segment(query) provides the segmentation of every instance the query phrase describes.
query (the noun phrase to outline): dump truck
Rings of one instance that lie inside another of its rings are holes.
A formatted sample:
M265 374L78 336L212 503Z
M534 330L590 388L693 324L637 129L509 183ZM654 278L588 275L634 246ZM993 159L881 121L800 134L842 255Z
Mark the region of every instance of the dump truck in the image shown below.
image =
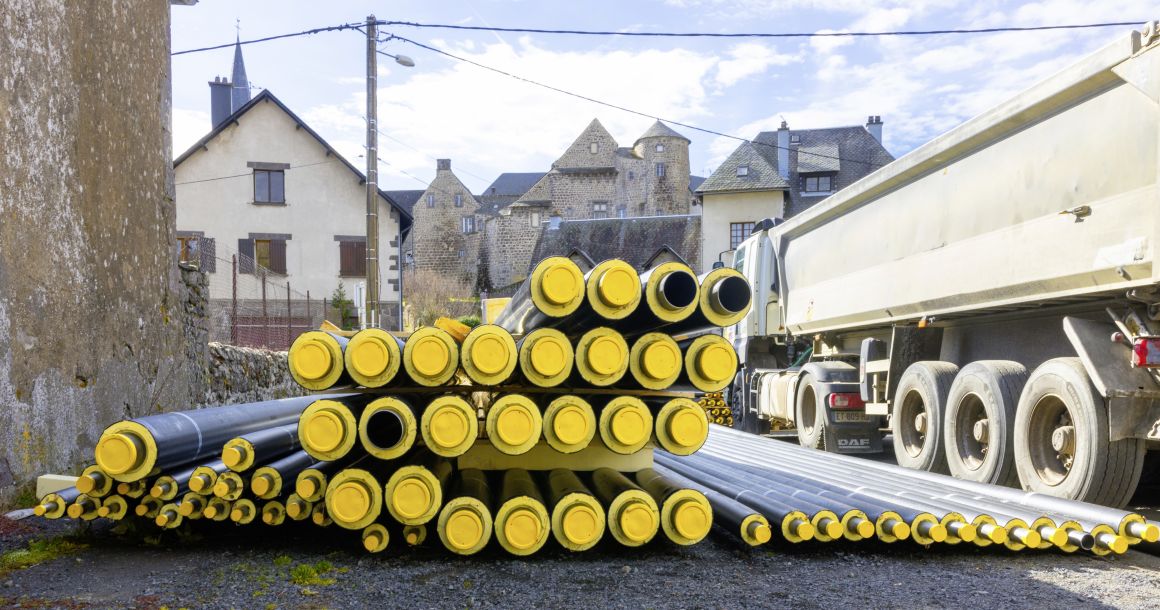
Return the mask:
M899 465L1115 507L1125 505L1139 482L1147 451L1160 449L1160 271L1155 262L1160 234L1160 105L1160 32L1151 24L1120 38L1068 68L926 144L787 221L762 220L735 252L733 266L750 280L754 291L752 312L724 332L744 363L729 391L736 426L756 432L795 431L800 444L845 453L882 451L888 433Z

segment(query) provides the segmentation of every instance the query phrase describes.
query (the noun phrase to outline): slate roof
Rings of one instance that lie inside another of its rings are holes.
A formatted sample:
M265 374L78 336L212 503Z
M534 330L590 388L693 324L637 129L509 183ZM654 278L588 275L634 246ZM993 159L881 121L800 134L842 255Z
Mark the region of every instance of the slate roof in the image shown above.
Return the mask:
M567 256L574 250L580 250L597 262L611 258L620 258L639 269L661 248L667 246L693 265L699 260L700 216L674 216L663 216L561 221L557 229L547 228L542 232L531 259L533 265L544 258L553 255Z
M408 213L413 215L413 210L414 206L422 196L425 190L420 189L418 190L397 190L385 191L389 197L397 203L401 207L405 209Z
M839 152L839 147L835 144L823 144L814 146L799 146L798 153L798 174L810 173L840 172L841 160Z
M493 215L515 202L544 177L545 172L506 172L497 177L477 198L481 202L480 212Z
M696 192L701 185L706 181L705 177L690 175L690 179L689 190L692 192Z
M637 139L637 142L646 138L661 137L672 137L682 139L691 144L689 139L677 132L660 121L658 119L648 130Z
M721 165L718 169L695 190L702 193L711 192L757 191L766 190L786 190L789 186L788 182L779 175L775 159L772 163L758 151L758 147L749 142L743 142ZM749 167L745 176L738 176L738 167Z

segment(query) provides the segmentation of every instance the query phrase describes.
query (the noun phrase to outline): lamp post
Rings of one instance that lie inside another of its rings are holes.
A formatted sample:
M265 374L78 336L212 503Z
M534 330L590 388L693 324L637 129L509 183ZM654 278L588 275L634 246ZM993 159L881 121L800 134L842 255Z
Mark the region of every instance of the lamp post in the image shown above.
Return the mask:
M377 54L381 53L394 59L397 63L406 67L414 67L414 60L404 55L393 55L377 50L377 20L374 15L369 15L366 20L367 48L367 128L366 215L366 282L365 303L366 319L362 321L365 328L380 328L379 304L380 300L378 241L379 234L377 209L378 205L377 100ZM400 325L402 322L401 312L402 286L400 281L399 289L400 311Z

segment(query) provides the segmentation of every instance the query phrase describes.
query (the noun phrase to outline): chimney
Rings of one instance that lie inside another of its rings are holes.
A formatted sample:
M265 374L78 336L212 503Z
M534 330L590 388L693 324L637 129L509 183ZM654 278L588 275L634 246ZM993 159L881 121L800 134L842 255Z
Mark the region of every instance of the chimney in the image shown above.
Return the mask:
M790 132L787 122L783 120L777 134L777 158L779 175L785 180L789 180L789 170Z
M211 111L212 127L216 129L220 125L232 114L232 94L231 83L226 79L222 77L215 77L215 81L209 82L211 93Z
M447 170L450 171L451 167L451 159L437 159L437 171Z
M882 143L882 129L883 129L881 117L877 115L872 115L867 118L866 129L881 145Z

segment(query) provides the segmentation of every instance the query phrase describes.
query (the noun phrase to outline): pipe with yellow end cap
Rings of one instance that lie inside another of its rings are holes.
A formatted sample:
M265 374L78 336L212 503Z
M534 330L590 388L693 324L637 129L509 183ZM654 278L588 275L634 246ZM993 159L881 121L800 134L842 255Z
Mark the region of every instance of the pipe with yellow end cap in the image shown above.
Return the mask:
M624 455L630 455L639 451L651 440L653 433L653 417L646 404L638 398L631 396L616 396L607 400L600 412L598 426L601 439L607 448L616 453ZM598 403L607 399L601 397L589 399Z
M1108 525L1099 525L1092 528L1090 532L1094 539L1094 544L1091 551L1098 556L1104 556L1112 554L1123 554L1128 550L1129 546L1128 539L1118 534L1115 529Z
M113 492L114 480L100 469L98 465L90 465L84 469L75 484L76 488L81 492L91 497L97 498L105 496Z
M310 501L305 500L296 493L292 493L285 501L285 507L287 516L294 521L302 521L310 518L312 513L313 505Z
M659 504L662 530L668 539L677 544L685 546L698 543L708 535L713 523L713 513L712 506L704 495L695 489L685 488L668 479L653 469L644 469L636 473L635 480Z
M180 513L177 503L166 503L159 509L154 521L157 526L166 529L175 529L181 525L183 521L183 517Z
M422 544L426 541L428 529L426 525L405 525L402 529L402 536L405 542L410 546L418 546Z
M646 492L621 473L609 468L601 468L594 471L591 476L592 490L605 508L608 528L614 539L622 545L630 547L640 546L650 541L660 529L660 511L654 499Z
M547 504L551 517L551 532L559 544L569 550L578 552L590 549L597 544L602 537L606 526L606 516L602 505L574 472L563 469L556 469L547 473L544 488L546 492Z
M398 468L389 478L385 487L387 510L394 519L404 525L418 525L425 524L436 516L442 504L445 491L450 482L453 469L450 461L423 448L418 448L404 460L405 465Z
M251 432L294 423L302 412L316 398L304 396L259 402L159 414L116 423L105 429L94 451L97 465L107 474L118 481L131 482L144 478L156 470L163 472L188 464L211 460L231 438ZM335 395L336 400L344 395Z
M699 286L697 308L685 320L664 328L667 333L674 334L687 334L714 328L728 327L738 323L749 313L752 302L752 288L746 278L740 272L724 266L701 275L697 279Z
M188 483L197 467L187 467L176 472L160 475L153 481L149 491L150 495L167 502L174 500L179 495L188 491Z
M303 332L293 342L288 353L288 368L293 379L301 386L309 390L318 391L351 384L351 378L345 370L344 353L348 346L349 339L336 333L319 330Z
M220 474L213 488L213 492L215 496L231 502L239 499L245 491L245 483L240 474L232 471Z
M471 330L462 344L460 351L463 369L474 384L485 386L496 386L505 383L513 376L518 364L518 352L515 340L509 332L500 326L485 324L476 327Z
M403 365L407 374L413 382L421 386L434 387L446 385L454 378L459 366L459 346L451 335L442 329L431 327L422 327L412 333L405 342L403 352Z
M543 436L548 445L560 453L568 454L575 453L587 447L597 433L597 421L594 409L589 402L577 396L565 395L554 398L549 404L543 415Z
M1045 516L1034 519L1030 524L1030 529L1039 535L1041 540L1040 544L1035 546L1036 549L1043 550L1055 547L1061 547L1067 544L1067 532L1057 527L1055 520Z
M184 517L188 519L194 520L202 518L205 509L208 503L208 498L200 494L193 492L188 492L182 498L178 506L178 512Z
M631 381L645 389L654 390L665 390L674 384L680 376L682 367L683 357L680 347L671 336L658 332L651 332L641 336L633 342L629 352L629 368Z
M586 320L596 317L611 321L624 319L635 312L643 298L642 287L637 271L628 263L619 259L609 259L599 263L584 275L585 291L585 299L580 309L574 316Z
M135 508L134 512L136 516L148 519L153 519L157 517L161 508L165 504L160 500L151 496L147 496L142 498L140 502Z
M532 331L521 338L517 343L519 371L523 379L537 387L555 387L567 380L572 374L575 358L574 347L565 335L556 329L541 328Z
M377 328L368 328L359 331L350 339L344 351L344 364L347 373L357 385L368 388L386 387L401 378L400 374L404 341L384 330Z
M492 496L486 475L483 471L476 469L466 469L459 472L454 481L449 499L439 512L437 523L437 533L445 548L458 555L472 555L483 549L492 535L493 522L491 508Z
M271 526L281 525L286 520L286 512L285 505L280 501L276 500L272 500L264 503L261 507L261 519L264 524Z
M599 387L606 387L614 385L622 379L628 370L630 349L622 334L612 329L605 327L598 327L585 332L575 344L575 372L572 379L578 384L589 384Z
M583 273L576 263L566 257L554 256L541 260L533 267L531 275L521 284L505 308L496 317L495 324L514 334L526 334L535 329L553 325L578 311L584 299L586 287Z
M255 470L250 480L250 489L258 499L269 500L285 495L285 491L301 472L315 464L315 459L303 450L298 450Z
M873 537L875 533L874 523L864 511L855 509L844 512L841 518L841 523L843 530L843 537L849 541L860 541Z
M709 434L709 424L703 409L688 398L678 397L666 401L659 409L655 419L655 436L658 445L671 454L682 456L693 454L703 446Z
M1041 542L1041 537L1038 533L1031 529L1028 523L1022 519L1014 518L1009 520L1001 526L1007 531L1007 538L1002 544L1012 551L1019 551L1029 547L1033 549L1037 548Z
M378 553L384 551L388 546L390 538L387 528L382 523L372 523L363 529L361 533L361 540L363 548L368 552L373 553Z
M994 518L988 515L978 515L971 522L976 528L978 535L974 542L975 546L986 547L995 544L1006 544L1009 538L1008 531L998 524Z
M207 496L211 494L218 477L222 473L226 472L228 468L222 461L219 460L195 467L187 485L190 491Z
M319 527L328 527L334 524L334 521L331 517L324 502L320 502L313 505L310 516L313 524Z
M250 498L241 498L232 504L230 515L230 520L240 525L246 525L251 523L258 517L258 509L255 503Z
M114 521L118 521L123 519L127 516L129 508L128 503L123 497L114 494L101 498L101 506L98 510L98 517L107 518Z
M1130 513L1122 518L1119 524L1118 534L1127 539L1131 545L1140 542L1155 543L1160 541L1160 523L1152 522L1147 521L1143 516L1135 513Z
M1073 520L1069 520L1059 524L1057 529L1064 532L1066 536L1065 544L1059 545L1060 549L1068 553L1073 553L1079 550L1091 551L1095 544L1094 536L1084 530L1080 523Z
M86 521L90 521L98 517L98 513L101 503L99 499L88 496L84 494L80 494L67 508L66 513L68 517L75 520L80 519Z
M328 398L316 400L306 407L299 418L297 431L301 447L316 460L332 462L340 460L350 453L358 441L358 420L365 406L373 400L373 396L364 395L337 400Z
M266 463L296 450L299 448L298 422L285 425L251 432L231 439L225 443L221 456L222 461L234 472L244 472L258 465Z
M228 520L230 516L231 508L231 503L221 498L215 496L209 498L203 511L203 517L210 520L220 522Z
M52 520L58 519L65 516L68 506L76 500L82 493L74 487L71 487L55 493L47 494L41 498L37 506L33 508L34 515Z
M391 460L401 457L411 449L417 436L417 421L411 406L406 402L396 397L382 396L375 399L364 408L359 418L358 433L360 444L367 453L380 460Z
M738 369L738 356L732 345L720 335L708 334L679 343L684 354L682 374L678 380L670 389L681 390L693 388L699 391L719 391L729 386L733 381Z
M300 472L296 478L294 486L294 491L305 500L311 502L318 502L323 500L329 480L329 477L344 469L361 463L368 456L355 454L348 454L336 461L322 461L314 463L308 468Z
M946 529L941 523L939 517L929 513L922 513L910 521L911 537L917 543L928 546L932 544L944 542L947 537Z
M381 512L383 504L383 487L374 473L361 468L349 468L339 472L330 479L326 489L324 505L326 515L341 528L352 530L360 530L377 520Z
M768 543L773 536L768 520L756 510L718 492L693 481L657 463L652 469L679 487L697 490L708 500L713 511L714 520L720 524L728 531L739 537L742 541L751 546L756 546Z
M478 436L479 423L475 407L460 396L447 395L435 397L428 403L421 416L419 428L424 445L435 454L445 457L451 458L460 456L473 446Z
M142 479L131 482L119 482L116 486L117 494L130 499L139 499L146 495L149 490L148 480Z
M505 394L495 399L488 409L485 422L485 430L492 445L500 452L511 455L520 455L525 453L537 444L543 433L543 422L540 410L536 403L523 394Z
M511 469L503 472L501 489L496 502L499 506L495 516L494 529L496 539L502 548L513 555L522 556L531 555L544 546L550 533L551 523L542 495L529 472L522 469Z
M955 512L951 512L946 514L940 522L946 530L947 534L945 542L952 545L960 543L971 543L978 537L977 528L972 524L968 522L963 514Z
M611 323L613 327L628 333L637 334L650 331L685 320L697 310L699 287L696 276L688 265L677 262L665 262L642 273L638 277L643 297L642 302L632 314L618 321Z

